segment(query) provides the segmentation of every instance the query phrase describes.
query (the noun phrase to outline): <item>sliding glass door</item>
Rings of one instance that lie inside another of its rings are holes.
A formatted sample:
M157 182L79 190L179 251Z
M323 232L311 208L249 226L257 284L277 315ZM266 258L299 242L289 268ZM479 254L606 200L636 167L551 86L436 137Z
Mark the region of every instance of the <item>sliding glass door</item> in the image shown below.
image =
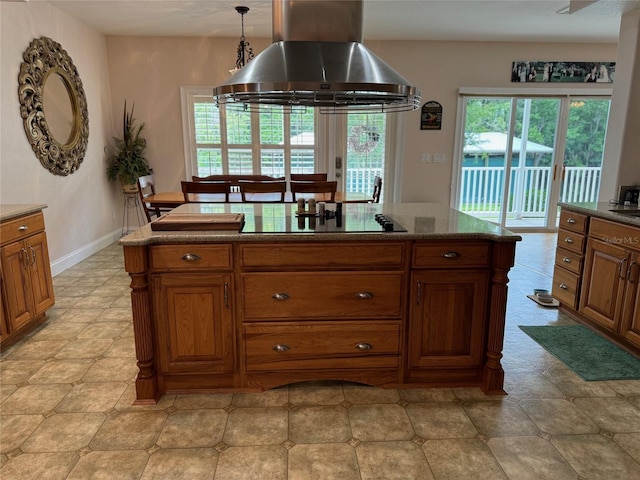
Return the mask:
M457 208L472 215L494 222L511 229L553 229L557 224L557 201L597 201L608 114L609 100L600 98L538 97L465 97L463 107L464 119L459 152L456 197Z

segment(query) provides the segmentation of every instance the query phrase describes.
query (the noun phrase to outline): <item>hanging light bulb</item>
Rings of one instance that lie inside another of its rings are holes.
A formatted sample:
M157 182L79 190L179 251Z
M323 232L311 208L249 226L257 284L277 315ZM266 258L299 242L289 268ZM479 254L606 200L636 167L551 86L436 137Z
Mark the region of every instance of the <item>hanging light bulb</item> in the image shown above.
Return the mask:
M255 56L254 55L253 51L246 39L244 33L244 15L249 12L249 8L245 6L236 6L235 9L241 16L241 36L237 48L237 58L235 67L228 71L232 74L240 69Z

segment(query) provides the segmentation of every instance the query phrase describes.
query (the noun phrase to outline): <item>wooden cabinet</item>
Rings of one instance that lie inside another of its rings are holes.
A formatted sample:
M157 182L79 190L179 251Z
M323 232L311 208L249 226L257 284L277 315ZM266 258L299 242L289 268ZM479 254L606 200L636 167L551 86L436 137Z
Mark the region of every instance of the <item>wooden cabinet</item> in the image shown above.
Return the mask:
M600 219L593 219L590 228L584 272L584 282L581 293L579 313L611 333L616 337L620 337L640 347L640 322L638 310L638 262L640 258L640 229L618 224Z
M560 217L557 245L556 251L552 292L553 296L565 306L574 310L578 309L579 292L582 275L587 230L589 222L589 217L578 213L562 210Z
M24 332L28 327L41 318L47 309L54 305L54 294L50 268L46 235L44 229L43 213L39 212L3 222L1 226L2 244L0 251L0 258L2 265L2 287L3 311L6 335L2 337L3 342Z
M459 370L459 373L471 377L479 373L479 369L484 362L485 326L487 319L487 300L489 288L489 271L490 249L489 243L448 242L444 243L417 244L414 249L412 266L408 339L408 376L416 381L442 376L442 369Z

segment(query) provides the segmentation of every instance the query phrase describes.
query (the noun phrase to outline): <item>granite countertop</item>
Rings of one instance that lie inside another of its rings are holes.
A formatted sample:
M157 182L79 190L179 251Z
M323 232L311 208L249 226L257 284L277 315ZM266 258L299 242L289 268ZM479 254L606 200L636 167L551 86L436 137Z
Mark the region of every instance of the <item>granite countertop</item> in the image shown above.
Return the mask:
M573 211L596 217L629 225L640 227L640 207L636 204L629 206L611 204L607 202L584 202L580 203L559 203L560 207ZM628 214L637 214L638 216L633 216Z
M38 212L42 210L48 206L44 204L0 204L0 221L5 221L14 218Z
M119 243L124 246L134 246L163 243L255 241L345 241L393 239L397 240L420 239L487 239L504 242L513 242L521 240L520 236L489 222L478 219L441 204L425 203L343 203L343 221L352 231L321 231L317 223L311 224L308 219L295 218L296 204L221 204L186 204L174 209L171 213L245 213L245 227L241 232L233 231L153 231L149 224L120 239ZM370 225L376 212L391 217L394 222L406 230L401 232L369 231L358 231L359 225ZM327 204L327 209L335 209L335 204ZM325 222L335 222L334 218Z

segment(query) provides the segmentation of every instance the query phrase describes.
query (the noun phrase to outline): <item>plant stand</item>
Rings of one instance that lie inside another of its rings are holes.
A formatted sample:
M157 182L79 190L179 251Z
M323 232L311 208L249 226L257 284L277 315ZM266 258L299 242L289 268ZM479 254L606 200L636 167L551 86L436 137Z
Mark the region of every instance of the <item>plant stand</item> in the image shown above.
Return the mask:
M122 237L130 233L134 230L141 227L144 223L141 208L139 196L137 191L127 191L123 190L123 195L124 199L123 206L123 217L121 235ZM130 229L130 220L133 220L134 212L137 220L137 223L134 229Z

